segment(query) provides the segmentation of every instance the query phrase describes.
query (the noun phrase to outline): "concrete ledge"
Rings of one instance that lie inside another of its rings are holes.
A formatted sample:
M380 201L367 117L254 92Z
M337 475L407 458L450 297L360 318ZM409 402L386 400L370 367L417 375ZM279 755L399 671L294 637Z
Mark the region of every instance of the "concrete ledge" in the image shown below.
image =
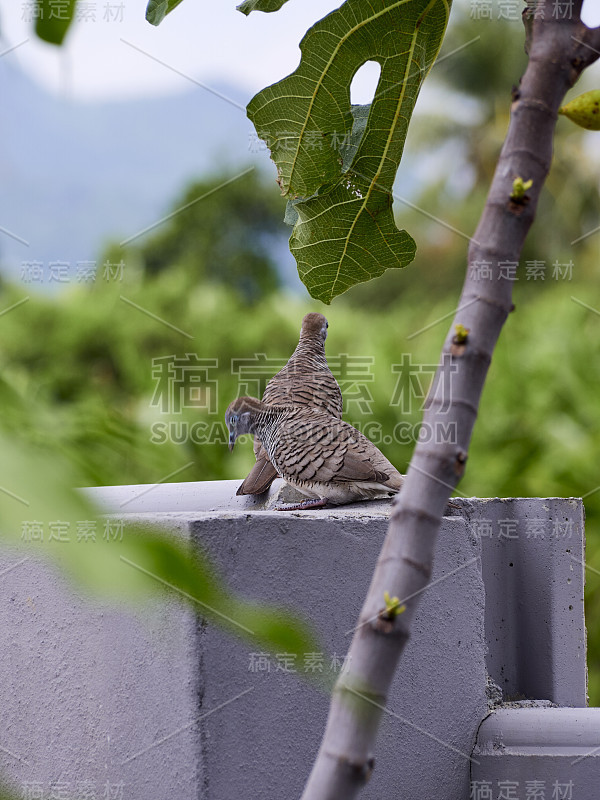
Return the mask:
M548 708L502 708L491 713L481 724L473 752L472 779L472 796L475 800L479 798L503 796L518 798L530 797L565 798L572 800L598 800L600 784L600 709Z
M118 514L205 513L218 513L225 514L273 510L278 501L286 502L288 497L298 498L303 497L280 479L276 479L267 493L259 496L237 496L236 492L242 480L215 481L118 486L89 488L82 490L107 513ZM354 515L364 513L389 515L390 500L380 500L316 511L322 515ZM307 514L311 511L294 512L294 514ZM276 512L281 516L286 512Z
M583 706L587 704L586 642L584 618L584 512L581 500L558 498L454 499L460 508L450 510L451 517L463 519L471 536L481 543L481 571L489 600L485 612L488 651L486 661L488 672L506 699L546 699L564 706ZM104 487L85 491L108 512L119 515L126 513L158 514L164 520L183 514L185 524L194 517L207 520L244 514L266 514L265 523L279 529L293 519L318 519L325 522L355 519L386 519L392 503L386 500L356 504L330 509L286 513L271 510L282 498L283 481L277 480L267 494L258 498L234 495L240 481L223 481L142 486Z

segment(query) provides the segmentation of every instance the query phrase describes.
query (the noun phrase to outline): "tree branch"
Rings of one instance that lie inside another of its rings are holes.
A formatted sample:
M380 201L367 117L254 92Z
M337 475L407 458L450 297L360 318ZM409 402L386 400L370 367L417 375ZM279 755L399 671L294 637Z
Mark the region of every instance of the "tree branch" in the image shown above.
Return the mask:
M430 577L437 533L449 496L463 474L481 393L498 336L512 307L512 287L523 243L534 218L539 196L550 167L557 112L565 95L585 68L598 58L598 29L589 29L579 20L580 0L574 3L575 13L571 19L557 19L553 11L557 4L547 0L544 7L537 3L536 19L529 20L529 63L518 90L514 94L509 127L481 219L469 247L467 273L458 310L443 347L441 360L423 418L428 430L456 433L452 440L418 442L409 467L405 483L393 507L389 528L360 617L345 666L334 688L327 726L318 755L302 796L303 800L351 800L367 780L374 764L372 753L380 718L399 658L410 635L410 627L420 595ZM395 616L386 611L384 591L406 603L406 611ZM516 178L533 182L523 198L514 192L513 184ZM463 326L462 336L455 333L455 325Z
M590 60L584 65L587 66L595 61L600 55L600 27L592 29L586 29L583 33L581 44L587 49L587 53Z

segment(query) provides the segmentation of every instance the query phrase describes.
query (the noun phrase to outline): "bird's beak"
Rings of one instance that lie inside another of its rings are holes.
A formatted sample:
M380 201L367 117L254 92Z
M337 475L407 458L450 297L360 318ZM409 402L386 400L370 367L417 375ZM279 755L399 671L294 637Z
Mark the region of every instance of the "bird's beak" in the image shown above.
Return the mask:
M233 452L236 439L235 434L234 432L231 432L229 438L229 452Z

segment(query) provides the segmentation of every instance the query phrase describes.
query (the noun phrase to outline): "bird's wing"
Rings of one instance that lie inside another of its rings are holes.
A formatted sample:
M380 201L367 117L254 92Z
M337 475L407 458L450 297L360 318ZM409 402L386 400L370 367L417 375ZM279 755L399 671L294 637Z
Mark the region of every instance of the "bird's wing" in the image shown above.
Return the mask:
M238 489L236 493L238 495L260 494L268 490L274 480L278 475L261 443L255 438L254 446L256 461L250 472Z
M359 481L372 481L378 483L384 483L388 481L390 476L387 472L376 468L368 454L363 453L359 453L353 450L348 450L344 457L342 468L336 477L338 481L350 482Z
M282 475L299 481L338 482L371 481L379 483L389 480L389 472L372 463L377 460L374 456L379 455L384 458L373 444L348 424L317 412L312 412L286 421L280 428L275 452L271 455Z

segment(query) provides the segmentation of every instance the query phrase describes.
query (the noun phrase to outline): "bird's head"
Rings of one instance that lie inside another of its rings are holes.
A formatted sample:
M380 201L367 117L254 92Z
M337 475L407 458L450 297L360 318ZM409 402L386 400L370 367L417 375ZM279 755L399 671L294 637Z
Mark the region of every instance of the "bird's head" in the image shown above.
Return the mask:
M226 410L225 419L229 434L229 450L233 451L237 437L246 433L253 433L253 427L254 415L261 410L262 406L259 400L249 397L240 397L233 401Z
M300 333L301 338L305 336L312 338L316 338L320 340L324 343L327 337L328 321L321 313L312 312L304 316Z

